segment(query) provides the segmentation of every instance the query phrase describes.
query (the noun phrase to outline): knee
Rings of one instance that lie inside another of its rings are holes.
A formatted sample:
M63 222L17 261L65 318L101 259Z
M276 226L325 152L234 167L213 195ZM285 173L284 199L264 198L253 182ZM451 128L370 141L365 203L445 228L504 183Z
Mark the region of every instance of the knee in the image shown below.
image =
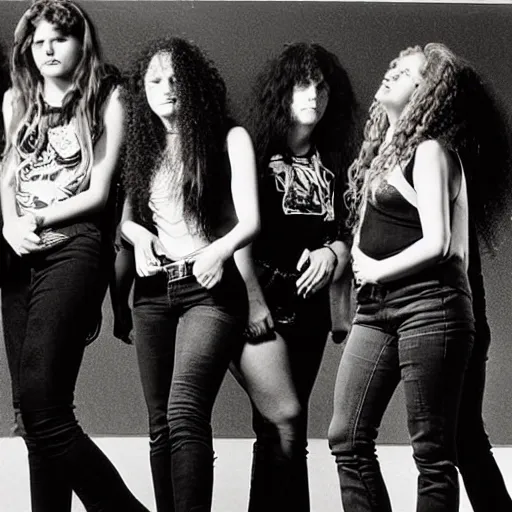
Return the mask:
M155 455L160 453L165 452L169 449L169 429L166 423L164 425L156 427L151 425L149 435L150 454Z
M353 437L351 431L349 422L346 417L335 415L331 420L328 430L328 440L329 446L333 455L352 452L354 448Z
M29 451L37 450L41 453L45 453L50 456L55 453L64 451L80 437L85 435L79 426L73 411L73 406L61 406L35 411L26 411L21 408L21 421L17 422L22 426L22 434L26 442Z
M296 431L300 430L301 424L303 421L302 414L302 410L298 401L287 401L280 404L265 415L266 420L267 420L276 426L278 430L287 430Z

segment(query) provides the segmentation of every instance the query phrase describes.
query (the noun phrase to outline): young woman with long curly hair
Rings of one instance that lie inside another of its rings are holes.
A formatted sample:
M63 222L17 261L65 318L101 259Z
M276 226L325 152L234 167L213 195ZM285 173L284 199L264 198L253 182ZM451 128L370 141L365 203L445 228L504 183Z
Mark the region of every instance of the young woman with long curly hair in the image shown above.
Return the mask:
M257 437L254 447L249 511L310 510L307 467L307 422L309 398L318 372L330 327L329 284L344 271L349 254L343 214L335 214L346 184L346 170L354 155L355 101L349 78L336 56L318 44L294 43L287 46L279 55L268 62L255 84L252 117L259 175L262 230L252 248L243 249L235 256L248 286L250 311L245 344L233 371L250 396L253 410L253 427Z
M216 68L197 46L181 38L170 38L153 43L135 63L127 96L127 147L123 182L128 197L120 232L133 245L137 275L134 290L134 336L141 378L149 415L151 467L158 512L208 511L212 508L213 456L211 422L212 407L229 364L240 344L247 317L247 295L244 283L233 260L233 253L251 241L259 229L256 173L252 143L246 131L230 122L226 106L226 88Z
M72 489L89 511L146 510L127 489L113 465L81 429L74 414L74 390L87 339L100 307L104 290L100 276L103 272L105 244L101 216L106 204L121 143L123 115L115 76L111 76L102 61L93 25L80 6L66 0L42 0L34 3L23 15L15 30L11 64L12 87L5 95L3 103L4 122L7 132L7 146L3 164L1 190L4 238L9 247L9 268L2 282L2 308L5 338L18 426L28 447L32 511L70 511Z
M492 121L485 89L477 73L465 62L440 43L405 50L391 64L375 96L360 153L349 170L349 187L346 197L350 212L349 223L355 235L352 254L356 286L356 313L339 368L335 389L334 412L329 431L329 442L337 464L344 511L391 511L391 506L375 452L375 442L382 417L398 383L403 381L409 430L415 462L419 471L417 501L417 511L458 511L459 493L457 470L457 419L465 371L472 350L475 324L467 264L475 260L470 225L474 224L488 245L493 244L509 192L507 142Z

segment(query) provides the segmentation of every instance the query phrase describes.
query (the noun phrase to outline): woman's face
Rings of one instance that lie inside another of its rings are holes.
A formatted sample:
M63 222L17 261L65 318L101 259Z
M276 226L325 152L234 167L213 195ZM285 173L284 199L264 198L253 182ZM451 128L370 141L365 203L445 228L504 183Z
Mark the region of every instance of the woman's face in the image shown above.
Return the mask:
M175 121L177 114L179 105L176 88L176 83L172 59L170 53L158 53L153 56L148 66L144 79L145 90L147 101L152 111L166 123Z
M329 99L329 87L322 77L317 81L311 81L307 84L303 85L296 84L293 89L291 104L290 109L292 122L295 124L314 127L322 118L326 110Z
M70 80L82 56L82 46L76 37L69 35L65 35L54 25L42 19L38 24L35 30L31 47L32 55L36 67L44 78Z
M396 59L384 76L384 78L374 98L384 106L400 112L404 109L411 97L414 91L423 80L421 72L426 60L423 53L418 52Z

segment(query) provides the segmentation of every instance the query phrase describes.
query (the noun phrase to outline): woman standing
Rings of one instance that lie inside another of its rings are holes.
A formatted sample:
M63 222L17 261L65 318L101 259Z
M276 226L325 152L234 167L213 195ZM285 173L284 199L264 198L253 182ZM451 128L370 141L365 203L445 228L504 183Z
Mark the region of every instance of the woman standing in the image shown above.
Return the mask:
M441 44L429 44L423 49L416 47L403 52L393 61L376 94L365 131L365 139L360 154L350 169L348 199L355 236L352 253L357 289L357 309L351 332L341 361L336 383L334 413L329 432L330 447L337 463L344 511L391 511L391 506L375 453L375 441L383 414L399 381L404 384L408 423L415 461L419 471L417 511L458 511L459 493L456 460L457 415L465 370L473 342L474 322L468 273L470 214L483 233L492 237L500 212L492 204L503 205L503 183L491 182L482 171L489 153L484 130L474 115L481 91L480 79L470 66ZM502 169L491 169L502 177Z
M146 510L131 494L110 462L80 428L74 414L74 390L87 339L101 304L103 288L99 277L103 270L104 245L100 217L106 203L121 141L122 112L114 77L109 75L101 60L94 28L85 13L75 4L65 0L42 0L34 3L25 13L16 28L11 67L12 88L4 96L3 113L7 136L7 146L3 166L1 189L4 240L9 244L10 260L2 288L2 308L6 346L18 424L28 447L32 510L39 512L68 511L71 506L71 490L75 491L88 511Z
M151 467L158 511L197 512L211 510L213 471L211 417L213 404L229 364L239 345L247 317L247 297L245 288L232 257L235 251L250 242L260 228L254 158L251 140L243 127L233 127L227 115L225 85L214 66L196 46L184 39L170 38L153 43L135 64L128 96L127 147L124 181L128 201L121 230L124 237L133 244L137 274L134 292L134 335L142 383L149 414Z
M345 170L353 155L355 102L348 76L336 56L317 44L296 43L287 46L281 54L270 61L256 81L253 120L259 174L262 226L261 232L252 249L253 265L249 247L237 253L237 261L247 284L250 308L246 340L235 373L250 396L253 407L253 427L257 438L254 447L249 511L309 511L309 495L306 457L308 402L320 365L330 325L329 283L343 272L349 253L343 228L345 219L340 210L345 183Z

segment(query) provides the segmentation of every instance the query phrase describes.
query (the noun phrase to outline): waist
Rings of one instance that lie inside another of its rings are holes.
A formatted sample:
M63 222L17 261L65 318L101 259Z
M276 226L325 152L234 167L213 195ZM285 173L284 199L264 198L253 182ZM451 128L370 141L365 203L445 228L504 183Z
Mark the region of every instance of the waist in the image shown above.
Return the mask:
M355 284L357 299L363 298L378 299L384 298L388 295L408 287L419 286L425 286L429 284L433 287L438 286L447 286L457 290L471 297L470 287L464 262L459 257L453 257L446 261L423 270L412 275L382 284L373 283Z

